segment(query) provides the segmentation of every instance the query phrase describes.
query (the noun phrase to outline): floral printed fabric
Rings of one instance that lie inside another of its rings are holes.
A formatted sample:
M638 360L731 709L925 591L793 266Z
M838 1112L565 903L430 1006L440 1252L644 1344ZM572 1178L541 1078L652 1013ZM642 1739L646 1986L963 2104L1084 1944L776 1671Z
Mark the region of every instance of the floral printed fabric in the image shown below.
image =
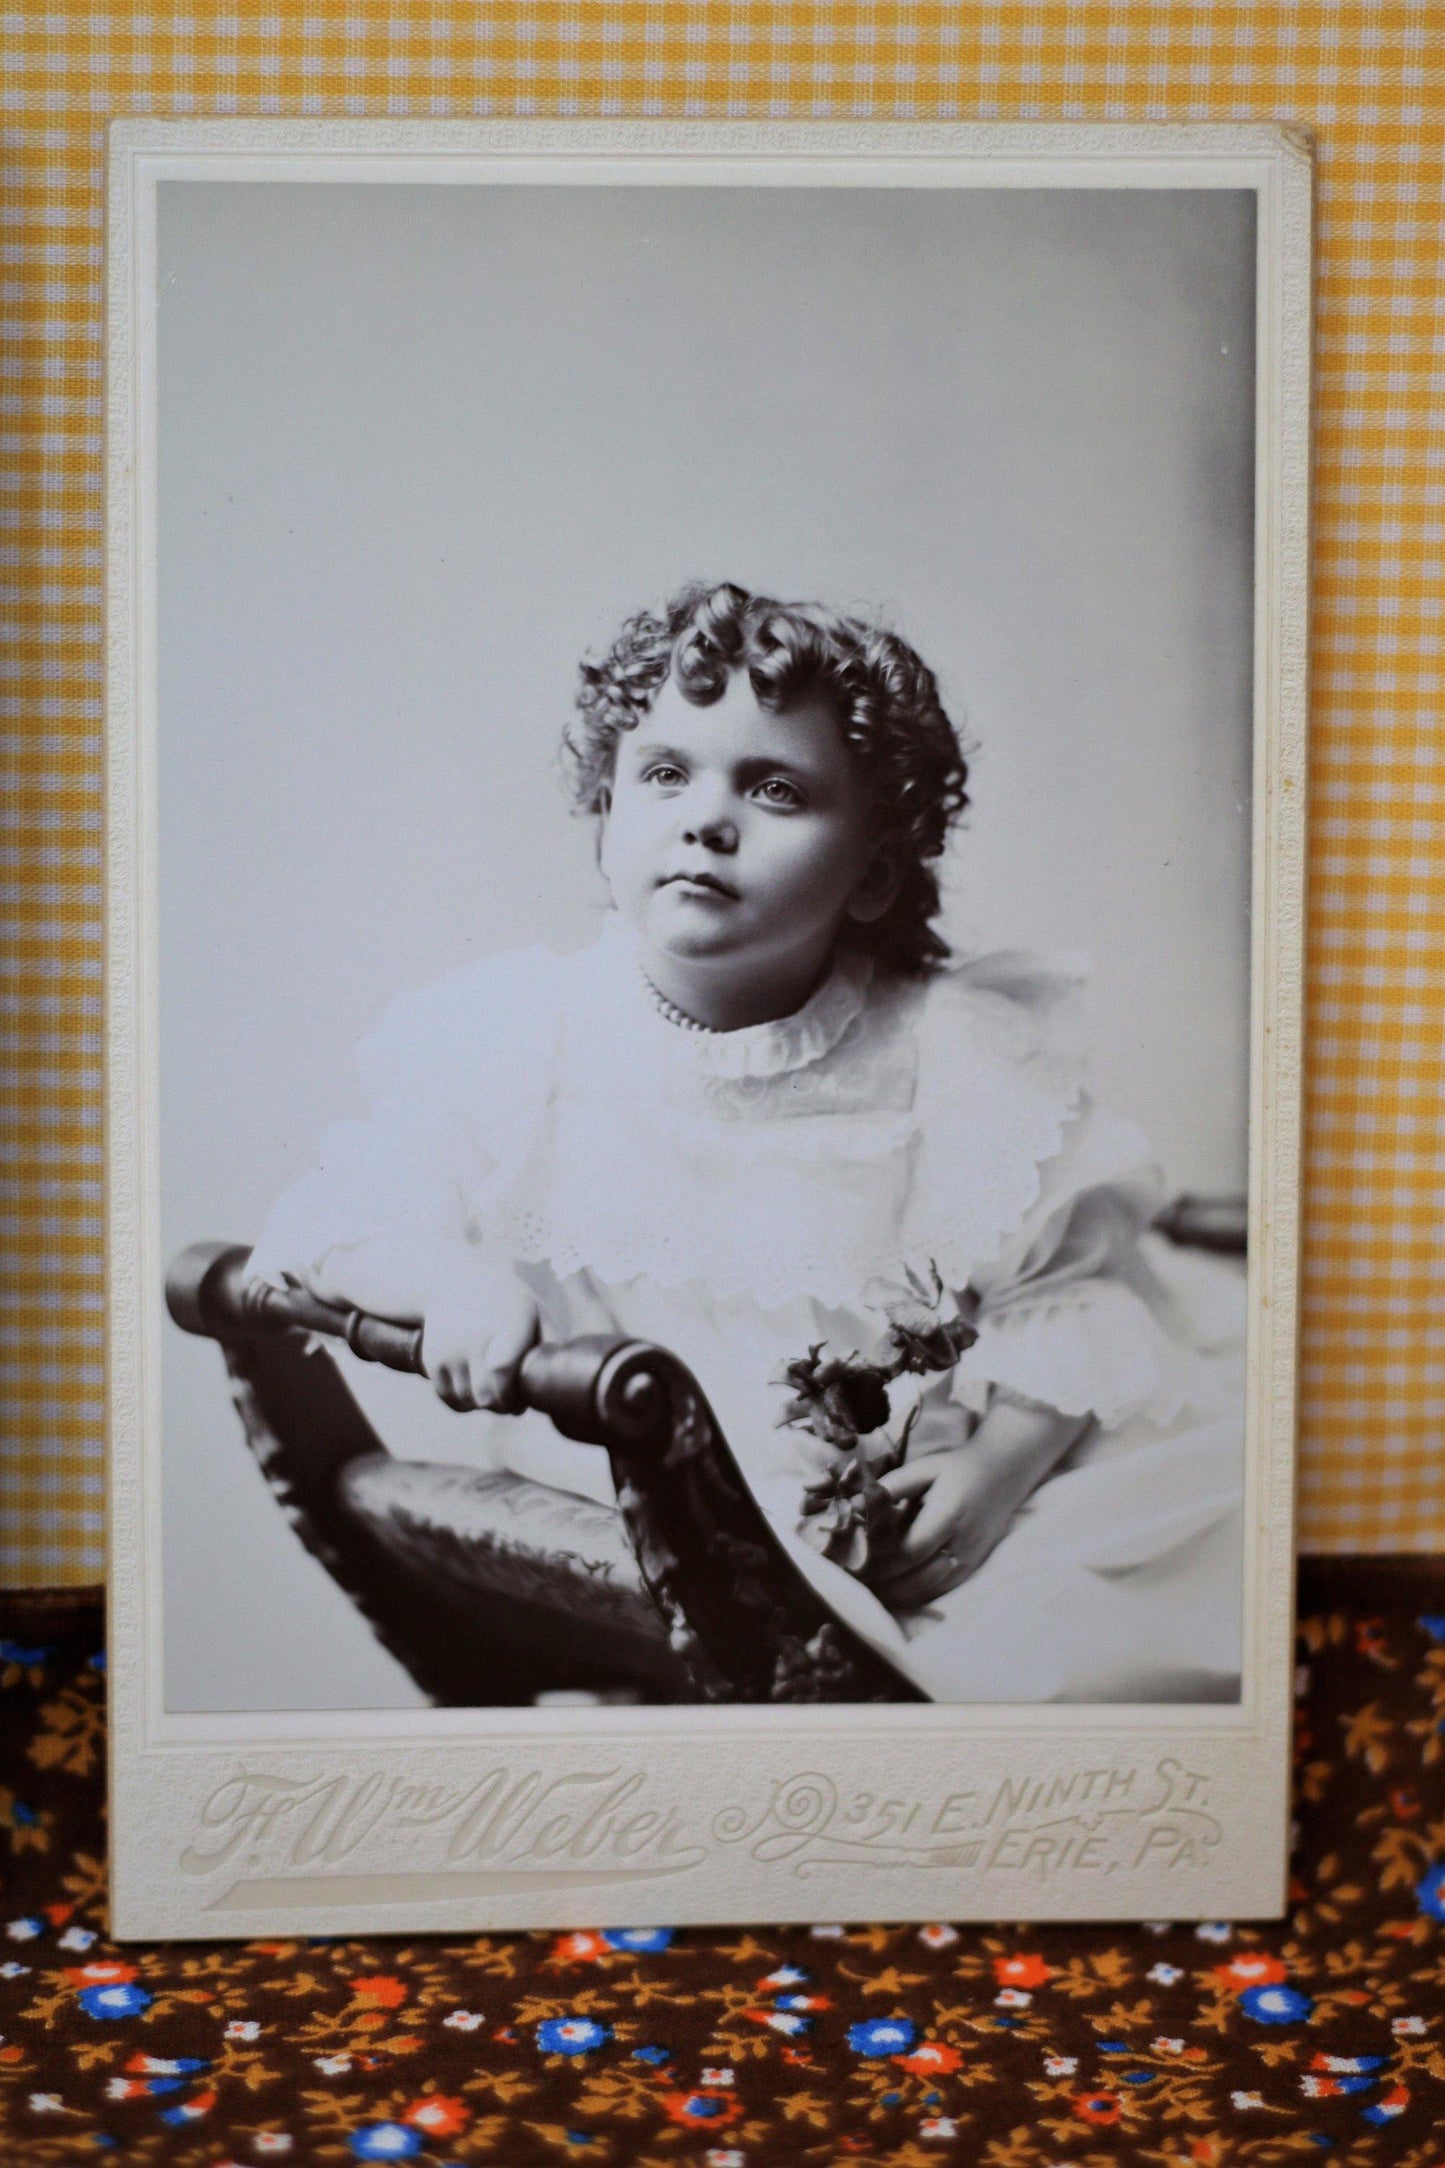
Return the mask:
M8 1598L0 1618L0 2158L30 2168L97 2157L210 2168L268 2162L615 2163L621 2168L923 2167L1096 2168L1111 2162L1263 2168L1315 2158L1393 2168L1438 2168L1445 2088L1445 1574L1361 1561L1307 1577L1299 1672L1298 1839L1291 1916L1281 1924L959 1928L948 1925L709 1932L629 1929L515 1936L118 1947L105 1938L101 1786L104 1693L98 1607L79 1598Z

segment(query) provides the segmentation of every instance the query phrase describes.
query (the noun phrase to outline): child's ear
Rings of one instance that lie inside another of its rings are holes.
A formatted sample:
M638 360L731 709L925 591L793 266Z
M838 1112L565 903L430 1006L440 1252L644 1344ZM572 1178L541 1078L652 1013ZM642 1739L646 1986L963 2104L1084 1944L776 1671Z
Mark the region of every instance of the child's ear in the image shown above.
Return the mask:
M850 897L846 908L848 916L858 923L872 923L882 918L894 902L902 880L902 857L895 839L885 839L877 846L867 869Z

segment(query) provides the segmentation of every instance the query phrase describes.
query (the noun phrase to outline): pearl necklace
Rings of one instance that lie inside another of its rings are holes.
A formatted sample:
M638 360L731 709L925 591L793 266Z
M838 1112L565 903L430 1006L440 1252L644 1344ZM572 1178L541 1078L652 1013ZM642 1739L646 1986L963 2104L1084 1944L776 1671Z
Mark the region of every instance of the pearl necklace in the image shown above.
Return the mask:
M642 983L650 1000L659 1014L669 1025L696 1034L708 1036L717 1036L715 1029L699 1022L667 999L639 967Z

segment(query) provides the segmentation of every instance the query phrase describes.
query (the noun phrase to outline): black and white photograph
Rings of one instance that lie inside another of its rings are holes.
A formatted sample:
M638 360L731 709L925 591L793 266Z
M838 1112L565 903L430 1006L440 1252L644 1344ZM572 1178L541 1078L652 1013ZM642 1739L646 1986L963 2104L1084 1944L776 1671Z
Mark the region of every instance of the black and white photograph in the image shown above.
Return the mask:
M108 554L112 1865L121 1933L317 1932L757 1919L1268 1914L1283 1890L1297 1313L1310 175L1308 148L1276 130L135 120L111 131Z
M165 1350L165 1706L180 1711L683 1701L1234 1702L1240 1691L1253 616L1255 201L1250 190L254 185L163 182L157 210L161 1178L173 1317Z

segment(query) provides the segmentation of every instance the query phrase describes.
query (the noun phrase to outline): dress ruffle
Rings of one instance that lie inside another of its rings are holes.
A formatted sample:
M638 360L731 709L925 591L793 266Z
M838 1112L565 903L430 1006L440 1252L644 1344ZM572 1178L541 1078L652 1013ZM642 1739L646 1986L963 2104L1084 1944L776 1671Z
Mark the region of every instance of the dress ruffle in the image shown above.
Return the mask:
M318 1169L278 1202L252 1258L257 1275L345 1287L348 1249L389 1237L471 1241L514 1263L534 1288L549 1336L618 1331L667 1344L697 1375L780 1539L837 1611L939 1700L1229 1698L1239 1666L1242 1283L1216 1265L1180 1259L1147 1232L1163 1194L1141 1132L1090 1107L1069 1033L1078 966L1012 953L970 959L923 982L890 982L848 957L796 1016L727 1035L682 1030L657 1012L626 930L614 919L594 946L567 958L538 948L476 964L394 1004L360 1053L371 1116L327 1132ZM879 1285L934 1268L976 1314L978 1339L922 1408L931 1447L966 1446L975 1416L998 1390L1092 1421L1060 1470L1041 1485L983 1567L924 1614L898 1617L797 1535L810 1440L783 1426L785 1364L814 1344L878 1355L887 1328ZM534 1423L476 1416L439 1442L605 1497L605 1458ZM362 1401L378 1404L409 1380L358 1375Z
M981 959L924 983L874 984L868 960L848 956L797 1015L735 1033L684 1032L660 1016L647 992L627 930L613 918L594 948L563 959L539 948L482 962L396 1002L359 1057L373 1118L327 1133L320 1172L281 1205L258 1246L256 1271L316 1273L331 1253L372 1237L398 1212L415 1228L451 1227L517 1261L624 1283L693 1284L775 1308L803 1295L833 1306L861 1303L868 1282L929 1260L957 1287L1015 1231L1080 1104L1077 1067L1052 1045L1045 1020L1073 979L1027 958Z

